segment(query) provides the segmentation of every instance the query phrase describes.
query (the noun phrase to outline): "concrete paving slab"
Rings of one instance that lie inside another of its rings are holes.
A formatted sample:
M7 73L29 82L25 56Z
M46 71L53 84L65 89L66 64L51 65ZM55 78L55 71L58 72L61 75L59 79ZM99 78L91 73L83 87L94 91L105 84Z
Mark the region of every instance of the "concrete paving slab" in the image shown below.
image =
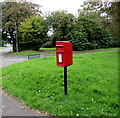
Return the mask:
M38 113L37 111L33 110L26 106L22 103L17 100L12 98L9 96L7 96L3 91L2 94L2 116L50 116L44 113Z

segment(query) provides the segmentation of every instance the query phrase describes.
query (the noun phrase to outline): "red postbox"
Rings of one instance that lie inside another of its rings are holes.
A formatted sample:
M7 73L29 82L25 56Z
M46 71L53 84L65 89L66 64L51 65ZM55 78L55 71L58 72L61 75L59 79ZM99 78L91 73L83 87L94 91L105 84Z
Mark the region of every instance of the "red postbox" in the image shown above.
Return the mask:
M73 61L72 56L72 44L68 41L57 41L56 44L56 54L57 66L64 67L71 65L72 65Z
M73 64L72 53L72 44L68 41L57 41L56 44L56 58L57 66L64 67L64 92L66 96L67 94L67 66L72 65Z

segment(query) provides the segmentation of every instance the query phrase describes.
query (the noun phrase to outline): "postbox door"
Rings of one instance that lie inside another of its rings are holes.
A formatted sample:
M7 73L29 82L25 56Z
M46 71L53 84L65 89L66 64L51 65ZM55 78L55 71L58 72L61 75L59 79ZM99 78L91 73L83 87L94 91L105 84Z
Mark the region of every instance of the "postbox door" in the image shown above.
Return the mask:
M64 56L64 52L57 52L56 56L57 54L57 66L59 66L64 67L65 63Z
M66 66L72 65L72 46L70 42L68 41L59 41L57 42L56 43L56 55L57 59L56 57L57 61L56 59L57 63L57 66L65 67Z
M57 61L57 65L60 66L63 64L63 56L64 52L63 49L63 45L61 44L57 45L56 44L56 49Z

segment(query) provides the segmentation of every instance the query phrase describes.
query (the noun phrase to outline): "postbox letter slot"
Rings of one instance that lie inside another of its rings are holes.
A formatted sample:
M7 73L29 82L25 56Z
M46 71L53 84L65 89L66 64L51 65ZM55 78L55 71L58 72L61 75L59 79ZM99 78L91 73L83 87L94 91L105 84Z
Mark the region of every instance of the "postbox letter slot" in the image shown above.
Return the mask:
M56 47L61 48L64 46L62 45L56 45Z
M59 53L64 53L64 51L56 51Z

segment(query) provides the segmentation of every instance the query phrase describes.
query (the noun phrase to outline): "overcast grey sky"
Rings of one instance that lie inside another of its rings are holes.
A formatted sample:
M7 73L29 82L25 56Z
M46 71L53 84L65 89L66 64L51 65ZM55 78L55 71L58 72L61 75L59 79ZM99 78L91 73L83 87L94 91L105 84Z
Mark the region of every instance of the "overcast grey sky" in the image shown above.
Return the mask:
M34 3L40 4L42 6L41 9L43 13L50 11L51 13L51 11L60 10L67 10L69 12L74 14L75 16L77 14L78 8L79 10L81 3L82 5L84 1L87 1L85 0L28 0L26 1L30 1ZM118 1L116 2L120 1L120 0L87 0L91 2L104 1Z
M85 0L23 0L21 1L33 2L31 3L36 3L42 6L40 10L42 10L43 14L48 13L50 10L50 12L58 10L66 10L70 13L74 13L72 14L76 15L78 10L79 9L81 4L83 4L84 1L87 1ZM101 0L103 1L116 1L116 2L120 1L120 0ZM100 1L100 0L90 0L88 1L93 2ZM5 0L0 0L0 1L4 1ZM20 1L18 0L14 0L15 1ZM9 1L13 1L13 0L9 0Z
M77 14L77 12L80 7L80 6L83 2L84 1L86 0L28 0L26 1L30 1L34 3L40 4L42 6L41 9L43 13L47 12L48 14L49 10L51 13L51 11L60 10L66 10L70 13Z

